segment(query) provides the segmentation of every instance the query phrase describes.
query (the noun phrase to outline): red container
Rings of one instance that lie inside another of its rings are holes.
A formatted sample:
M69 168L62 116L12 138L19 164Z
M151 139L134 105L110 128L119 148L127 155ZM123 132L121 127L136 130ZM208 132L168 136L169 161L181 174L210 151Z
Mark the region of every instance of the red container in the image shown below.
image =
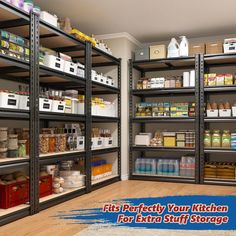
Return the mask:
M27 203L29 200L29 180L25 180L27 181L23 181L6 185L0 185L0 208L5 209L7 209L19 205Z
M46 176L40 177L39 186L39 194L40 198L47 196L52 194L52 177L53 176L50 175Z

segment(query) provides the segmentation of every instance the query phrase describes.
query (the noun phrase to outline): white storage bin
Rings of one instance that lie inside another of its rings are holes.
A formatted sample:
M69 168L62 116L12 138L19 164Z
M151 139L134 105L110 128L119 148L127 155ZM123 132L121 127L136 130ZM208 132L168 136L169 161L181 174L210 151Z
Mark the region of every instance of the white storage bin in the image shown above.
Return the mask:
M79 102L78 105L78 114L82 114L83 116L84 112L84 105L86 104L82 103Z
M72 114L78 114L78 99L74 98L71 99L72 103Z
M103 146L106 147L112 147L113 145L113 138L111 137L104 137L103 140Z
M222 117L231 117L231 109L219 109L219 116Z
M64 101L54 100L52 102L52 112L63 113L65 112L65 103Z
M94 105L96 104L92 105L92 107L91 111L93 116L99 116L101 113L100 114L101 110L99 105Z
M5 92L0 92L0 107L3 108L18 109L19 107L19 95L11 93Z
M207 117L218 117L219 115L219 110L217 109L210 109L212 110L207 110Z
M29 96L23 95L19 95L19 109L24 110L29 110L30 103L29 98Z
M103 76L105 75L100 75L100 81L97 81L103 84L106 84L107 77Z
M39 109L40 111L44 111L48 112L52 111L52 100L50 99L40 98L39 101Z
M77 75L77 65L75 63L68 61L64 61L64 72L67 73L74 75Z
M103 138L101 137L93 137L92 140L92 149L101 148L103 147Z
M40 14L40 19L41 19L49 24L54 25L52 26L57 27L58 19L56 16L49 13L45 11L41 11Z
M148 133L143 133L145 134L140 134L135 136L135 145L141 145L148 146L150 145L151 137L152 139L152 134Z
M236 107L232 106L232 113L233 117L236 117Z
M98 73L94 70L91 70L91 75L92 81L98 81L97 74Z
M85 73L84 69L78 66L77 69L77 76L84 78L85 78Z
M64 65L65 61L62 59L53 55L45 55L44 60L44 65L51 68L56 70L63 71L64 69Z
M77 139L77 145L76 149L79 150L84 150L85 146L85 141L84 136L78 136Z

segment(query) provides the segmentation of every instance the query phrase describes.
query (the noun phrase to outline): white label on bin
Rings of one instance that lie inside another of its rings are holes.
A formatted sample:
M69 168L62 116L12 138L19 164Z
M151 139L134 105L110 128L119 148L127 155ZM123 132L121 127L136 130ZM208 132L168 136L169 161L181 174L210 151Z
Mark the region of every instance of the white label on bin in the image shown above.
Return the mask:
M14 105L15 107L16 104L16 100L14 99L8 99L8 105Z

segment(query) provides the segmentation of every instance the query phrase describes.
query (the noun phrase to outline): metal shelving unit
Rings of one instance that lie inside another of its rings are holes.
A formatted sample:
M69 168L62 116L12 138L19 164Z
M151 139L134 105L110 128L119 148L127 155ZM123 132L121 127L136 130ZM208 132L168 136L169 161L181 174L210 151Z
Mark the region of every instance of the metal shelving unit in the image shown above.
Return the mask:
M199 131L199 85L199 56L194 57L189 57L177 58L163 59L139 61L134 61L130 60L129 75L129 90L130 88L129 104L130 124L129 129L130 137L129 135L130 148L129 165L130 179L137 180L168 181L167 182L199 183L199 151L198 147L199 139L198 141ZM192 124L195 126L196 138L196 148L179 148L177 147L173 148L142 146L133 146L133 124L140 124L141 132L145 132L147 123L159 123L163 124L167 123L180 124ZM142 157L145 157L147 152L150 153L191 153L195 154L196 161L195 178L191 178L175 176L169 176L147 175L134 173L134 152L140 152ZM165 117L135 117L133 113L134 105L134 97L139 97L143 103L146 98L151 98L160 97L160 96L164 97L179 96L195 96L196 110L196 117L185 117L181 118ZM144 77L147 72L170 71L186 69L191 69L191 68L196 70L196 84L195 88L167 88L138 90L133 88L133 71L134 69L139 71L141 76Z
M121 171L121 152L120 148L121 140L121 101L120 93L121 81L121 60L94 47L90 43L81 41L57 28L56 28L41 20L33 13L30 15L1 0L0 5L0 29L4 29L18 35L29 38L31 51L30 62L23 61L9 56L0 54L0 69L1 79L5 79L15 82L28 84L30 88L30 111L17 110L11 109L0 109L0 120L16 120L29 121L31 146L30 151L30 158L10 158L0 161L0 169L9 170L16 167L28 166L30 179L30 204L18 207L5 211L0 210L0 225L5 224L28 215L34 214L44 209L76 197L119 180ZM84 158L86 179L84 187L41 199L39 199L39 171L40 165L55 164L61 161L78 159L79 158ZM39 124L40 122L47 127L50 121L65 122L81 122L85 124L85 150L73 152L68 152L44 155L39 155ZM64 114L48 112L39 112L39 86L56 89L75 89L85 95L85 115ZM39 44L59 52L64 52L76 60L77 59L85 65L85 78L81 78L40 65L38 61L39 55ZM92 122L107 122L117 124L118 130L118 138L117 147L102 149L91 150L91 132ZM114 152L117 153L118 172L116 176L104 180L92 185L91 176L91 159L93 155L100 155ZM118 102L118 117L91 116L91 98L93 94L116 94ZM117 66L117 88L95 82L91 80L91 69L94 67L106 67L109 66Z
M236 85L226 86L216 86L214 87L204 86L204 72L208 73L211 68L220 68L234 66L236 65L236 56L235 52L230 54L201 55L201 60L200 69L201 73L200 80L201 78L200 92L201 96L200 105L201 114L200 115L200 127L201 125L200 134L200 183L205 184L209 184L231 186L236 186L236 180L229 179L209 178L204 178L204 172L205 160L209 159L213 155L219 154L232 155L233 157L229 159L230 162L234 156L235 158L236 151L235 149L225 148L204 148L204 130L209 128L212 123L216 123L220 125L225 124L231 124L236 123L236 117L217 117L213 118L205 117L204 110L205 103L209 100L210 96L215 95L221 96L226 94L232 96L235 94L236 89Z

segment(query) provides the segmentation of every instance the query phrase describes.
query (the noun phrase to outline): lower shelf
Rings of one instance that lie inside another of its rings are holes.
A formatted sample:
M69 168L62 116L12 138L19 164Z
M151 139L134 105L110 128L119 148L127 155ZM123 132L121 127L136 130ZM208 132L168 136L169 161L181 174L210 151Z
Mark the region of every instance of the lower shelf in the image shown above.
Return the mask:
M25 158L21 157L16 157L18 158L0 158L0 166L2 165L15 164L20 163L27 162L29 161L29 157L23 157Z
M204 181L204 183L209 184L213 184L228 185L236 185L236 180L232 179L227 179L211 178L205 178Z
M92 185L95 185L103 182L114 178L119 177L119 175L111 175L106 177L105 177L98 180L94 180L92 181Z
M26 204L21 204L23 205L19 205L15 207L12 207L8 209L0 209L0 217L2 217L9 214L14 213L18 211L25 210L23 209L28 209L30 206Z
M64 196L71 193L76 192L80 190L85 189L85 186L84 186L80 188L74 188L70 189L58 194L54 194L41 198L40 198L39 202L41 203L46 202L52 200L56 198L58 198L62 196Z

